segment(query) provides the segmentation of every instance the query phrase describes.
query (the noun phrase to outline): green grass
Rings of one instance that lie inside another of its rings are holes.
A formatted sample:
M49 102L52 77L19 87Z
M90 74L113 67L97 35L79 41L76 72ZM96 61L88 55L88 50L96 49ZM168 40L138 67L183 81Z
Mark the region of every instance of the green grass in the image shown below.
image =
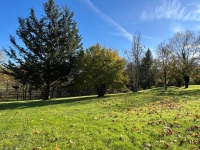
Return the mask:
M56 144L59 150L99 150L97 149L107 150L152 149L172 149L200 149L200 86L191 86L187 89L171 87L166 91L161 88L142 91L135 93L113 95L109 95L103 98L98 98L95 96L54 99L47 101L32 101L4 102L0 102L0 150L49 150L54 150Z

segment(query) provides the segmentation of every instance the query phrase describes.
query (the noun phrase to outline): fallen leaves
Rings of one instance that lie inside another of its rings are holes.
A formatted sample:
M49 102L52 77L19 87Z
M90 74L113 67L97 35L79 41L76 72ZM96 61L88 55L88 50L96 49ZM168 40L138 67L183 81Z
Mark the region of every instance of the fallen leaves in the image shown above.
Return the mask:
M197 138L199 135L196 131L195 133L192 133L192 136Z
M33 148L33 150L41 150L42 148L38 146L38 147Z
M165 126L163 130L164 134L167 136L169 136L173 134L175 132L169 127Z
M57 147L57 143L54 149L55 150L59 150L58 145Z
M150 150L152 147L153 146L149 143L145 143L145 147L149 148Z
M71 127L75 127L76 125L75 124L71 124Z
M148 135L150 130L155 139L158 138L156 141L164 141L162 142L158 142L162 148L167 149L169 149L177 146L181 146L185 144L189 145L192 145L188 147L198 147L198 141L196 140L200 138L200 127L199 125L195 125L189 126L194 123L192 122L199 123L200 121L200 116L198 112L191 111L190 109L190 105L194 106L195 104L188 103L184 103L173 100L165 100L167 101L158 102L154 102L148 105L148 107L144 108L129 107L127 108L127 112L126 114L131 117L132 116L134 117L136 121L140 123L140 125L138 124L133 128L129 130L133 134L136 136L140 136L140 132L144 132L142 133ZM146 143L145 145L145 149L151 149L153 144ZM143 128L139 128L143 125L147 125Z
M68 143L71 144L74 142L71 140L69 140Z
M164 146L167 148L169 148L169 144L168 143L164 143Z
M179 144L179 146L182 146L185 142L185 140L181 140Z

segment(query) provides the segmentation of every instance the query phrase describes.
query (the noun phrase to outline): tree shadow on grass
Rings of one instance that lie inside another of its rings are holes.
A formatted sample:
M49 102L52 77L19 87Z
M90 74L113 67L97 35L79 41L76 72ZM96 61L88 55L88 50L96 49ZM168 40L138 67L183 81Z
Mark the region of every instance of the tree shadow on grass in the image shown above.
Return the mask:
M57 98L49 100L44 100L46 101L40 100L31 100L10 102L1 102L0 105L0 110L17 109L22 109L26 108L39 107L51 105L64 104L71 103L84 102L88 102L92 100L104 98L108 98L109 96L102 97L92 96L84 96L80 97L71 97L61 98Z
M137 99L132 101L131 103L137 103L135 104L138 108L139 107L152 102L162 101L162 96L196 96L196 97L200 96L200 90L198 89L193 89L169 88L166 90L165 90L162 88L156 88L154 89L144 90L139 92L129 93L120 94L112 95L107 95L103 97L98 97L94 95L92 96L72 97L60 98L43 101L41 100L34 100L5 102L0 102L0 110L18 109L22 109L35 107L39 107L51 105L64 104L74 103L75 104L80 102L84 104L90 102L94 100L105 100L105 98L116 97L114 96L118 97L120 95L127 95L124 97L126 102L127 97L129 100L129 96L134 97L138 98Z
M188 96L192 96L196 95L194 96L200 95L200 90L198 89L189 89L181 88L178 88L174 89L167 89L166 91L164 90L160 91L162 90L158 91L156 95L159 96L181 96L183 95Z

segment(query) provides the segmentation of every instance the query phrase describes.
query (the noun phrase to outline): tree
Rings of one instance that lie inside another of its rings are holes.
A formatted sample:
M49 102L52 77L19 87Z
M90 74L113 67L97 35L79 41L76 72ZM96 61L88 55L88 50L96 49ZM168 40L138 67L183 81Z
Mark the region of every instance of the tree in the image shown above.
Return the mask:
M162 83L161 70L159 66L159 62L157 58L156 58L152 60L152 69L151 70L153 78L152 85L155 85L155 87L162 86Z
M0 66L0 82L1 86L5 87L5 93L9 92L8 91L9 86L10 86L13 81L12 77L3 73L2 72L2 66ZM6 61L6 57L3 52L4 51L0 51L0 64L4 63Z
M38 20L35 15L34 9L30 9L30 16L27 18L18 17L19 27L16 31L17 36L21 39L25 46L18 45L14 37L10 35L10 41L13 46L8 48L10 50L3 49L10 58L9 62L3 64L4 69L4 73L9 74L13 76L17 79L24 84L28 83L33 86L41 90L42 95L44 100L45 100L50 98L50 94L60 83L64 81L68 81L73 75L82 51L81 37L78 33L78 29L76 27L76 23L73 19L73 13L69 10L67 6L60 7L54 3L54 0L48 0L48 2L44 3L43 6L45 14ZM6 72L7 69L12 72Z
M148 49L145 54L145 55L142 60L141 62L140 73L140 84L143 89L149 88L149 89L151 88L151 84L153 80L153 76L152 69L153 60L152 55L150 50Z
M181 87L184 82L183 77L182 79L182 75L179 69L177 64L178 64L177 60L178 61L175 55L172 55L170 59L170 61L168 67L169 72L168 75L169 83L170 85L174 85L180 87Z
M6 61L6 57L3 52L4 51L0 51L0 64L1 64Z
M9 87L11 87L11 84L14 82L11 76L4 74L0 74L0 83L2 87L5 87L5 93L9 93L8 92Z
M199 62L199 54L200 56L199 44L200 38L197 36L196 36L194 32L187 30L186 31L178 32L170 39L170 46L171 44L173 54L176 56L177 62L177 68L180 72L182 75L185 82L185 88L188 88L188 85L190 76L193 72L197 66Z
M135 89L134 84L134 75L135 77L134 72L135 74L134 69L134 64L132 62L128 62L128 60L126 64L126 69L125 69L129 79L129 84L128 82L127 87L132 91L136 90Z
M172 52L169 44L167 44L164 42L163 42L159 44L157 48L157 56L159 67L162 70L160 71L162 75L161 76L163 77L161 77L163 81L165 90L167 90L167 86L170 69L169 70L170 65L169 65L171 57L171 54Z
M117 51L111 48L108 49L104 46L103 48L101 45L97 44L93 46L92 46L85 51L82 61L79 66L80 68L79 72L76 77L76 84L78 84L78 87L83 89L84 88L89 87L95 89L99 97L104 95L108 89L119 89L124 88L128 80L124 70L125 66L125 59L121 58L118 54Z
M132 45L133 43L131 50L125 50L125 54L128 56L128 60L131 65L134 68L131 68L131 72L133 72L132 74L133 76L131 77L134 85L133 86L133 91L137 92L139 89L140 74L140 70L141 60L143 56L144 49L141 45L141 39L140 32L136 32L134 36L133 37L133 41Z

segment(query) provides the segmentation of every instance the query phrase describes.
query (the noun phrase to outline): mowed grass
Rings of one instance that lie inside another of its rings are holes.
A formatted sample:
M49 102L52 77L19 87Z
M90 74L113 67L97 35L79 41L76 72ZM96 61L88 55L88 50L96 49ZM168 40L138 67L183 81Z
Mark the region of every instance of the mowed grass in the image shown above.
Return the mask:
M148 149L152 150L159 149L190 149L200 149L200 86L191 86L187 89L171 87L166 91L161 88L146 90L135 93L122 94L116 95L109 95L103 98L98 98L95 96L54 99L47 101L32 101L4 102L0 103L0 149L5 150L62 150L96 150L100 149L105 150L129 150Z

